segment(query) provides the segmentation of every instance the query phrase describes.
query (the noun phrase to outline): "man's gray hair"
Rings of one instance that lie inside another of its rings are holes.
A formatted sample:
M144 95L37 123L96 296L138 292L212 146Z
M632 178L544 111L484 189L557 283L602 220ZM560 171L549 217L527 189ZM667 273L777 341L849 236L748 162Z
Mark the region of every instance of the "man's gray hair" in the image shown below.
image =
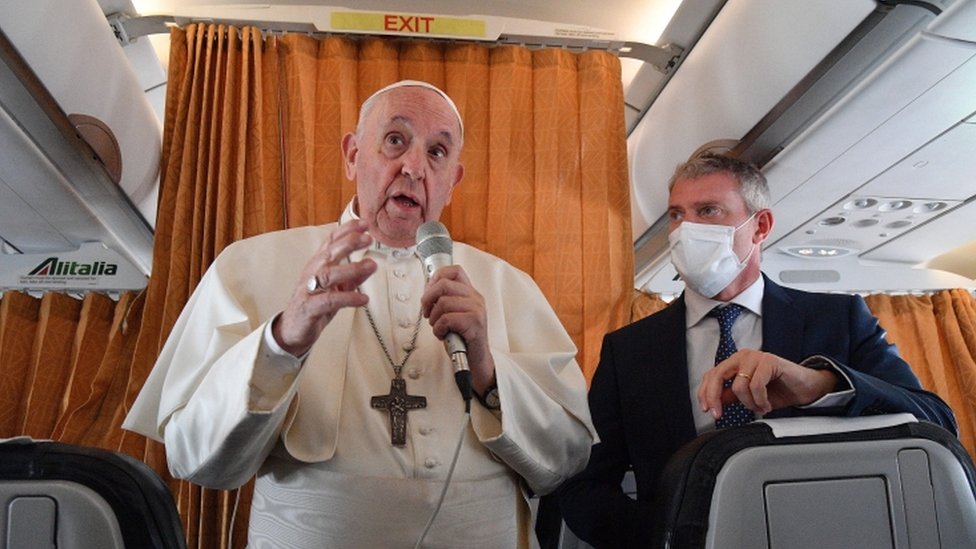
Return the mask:
M697 179L713 173L727 173L738 183L739 191L750 214L770 207L771 201L767 180L764 175L756 166L741 160L720 154L710 152L698 155L677 166L668 184L669 192L673 187L676 181L684 179Z
M454 114L458 122L460 130L460 138L463 143L464 131L463 121L455 103L443 90L425 81L413 80L401 80L377 90L364 101L360 109L356 132L358 136L362 134L364 127L364 121L369 113L375 105L378 98L384 94L395 89L406 87L419 87L431 90L443 98Z

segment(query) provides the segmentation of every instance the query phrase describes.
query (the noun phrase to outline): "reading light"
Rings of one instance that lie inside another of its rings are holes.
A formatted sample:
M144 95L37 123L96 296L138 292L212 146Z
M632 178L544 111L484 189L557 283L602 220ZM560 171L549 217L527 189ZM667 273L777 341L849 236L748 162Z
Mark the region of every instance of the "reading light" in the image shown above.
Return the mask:
M878 200L871 198L861 197L863 198L857 198L846 203L842 206L846 209L855 209L860 210L865 209L872 208L878 204Z
M822 219L817 223L821 226L830 227L839 225L844 223L847 220L843 217L835 216Z
M917 205L913 210L913 212L918 213L931 213L939 211L947 207L948 204L946 202L938 201L934 201L921 204Z
M879 208L880 211L896 211L906 209L912 206L912 201L908 200L894 200L881 205Z
M819 258L834 258L846 256L854 253L856 250L849 248L836 246L820 245L807 245L803 246L791 246L780 249L790 255L797 257L812 259Z

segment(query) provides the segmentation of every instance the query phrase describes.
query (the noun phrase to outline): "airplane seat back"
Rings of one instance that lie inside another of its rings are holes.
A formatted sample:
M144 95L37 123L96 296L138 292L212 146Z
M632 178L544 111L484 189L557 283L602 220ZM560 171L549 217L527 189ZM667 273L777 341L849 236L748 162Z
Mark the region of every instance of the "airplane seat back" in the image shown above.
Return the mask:
M683 447L669 461L656 488L659 504L655 512L655 547L674 549L726 549L767 547L771 549L879 548L944 548L969 546L976 537L976 475L972 460L955 436L936 424L918 421L908 413L858 418L814 417L766 420L735 428L704 433Z
M176 506L168 487L156 473L144 463L122 453L49 441L37 441L23 437L0 442L0 545L11 548L56 547L63 549L122 549L127 548L186 549L186 542Z

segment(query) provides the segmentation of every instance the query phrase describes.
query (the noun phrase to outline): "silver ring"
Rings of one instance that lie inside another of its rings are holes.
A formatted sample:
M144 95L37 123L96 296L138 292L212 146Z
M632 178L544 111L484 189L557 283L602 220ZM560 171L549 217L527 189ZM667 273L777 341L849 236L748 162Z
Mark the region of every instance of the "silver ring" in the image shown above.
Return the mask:
M735 374L738 376L743 377L748 380L751 380L751 375L744 373L739 372L739 373Z
M308 293L316 293L319 291L324 289L324 286L322 286L317 275L314 275L306 281L306 288Z

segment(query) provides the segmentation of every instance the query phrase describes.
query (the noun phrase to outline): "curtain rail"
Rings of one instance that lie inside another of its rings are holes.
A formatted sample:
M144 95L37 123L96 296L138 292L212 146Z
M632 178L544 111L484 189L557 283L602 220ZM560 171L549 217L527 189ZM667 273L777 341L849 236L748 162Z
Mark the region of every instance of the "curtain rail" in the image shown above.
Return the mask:
M278 34L297 32L318 36L338 36L353 38L374 35L350 32L321 31L311 22L268 21L210 18L198 18L166 15L132 16L122 13L116 13L106 17L116 37L123 46L130 44L138 38L152 34L168 33L170 27L198 23L224 24L230 26L254 26L267 33ZM658 46L632 41L595 39L502 33L493 42L498 45L517 45L529 48L560 48L575 51L597 50L610 52L621 57L632 58L648 63L663 74L670 74L680 61L684 51L681 47L671 44ZM403 39L453 43L470 42L485 44L485 40L433 37L418 37L392 33L377 33L376 36L389 36Z

